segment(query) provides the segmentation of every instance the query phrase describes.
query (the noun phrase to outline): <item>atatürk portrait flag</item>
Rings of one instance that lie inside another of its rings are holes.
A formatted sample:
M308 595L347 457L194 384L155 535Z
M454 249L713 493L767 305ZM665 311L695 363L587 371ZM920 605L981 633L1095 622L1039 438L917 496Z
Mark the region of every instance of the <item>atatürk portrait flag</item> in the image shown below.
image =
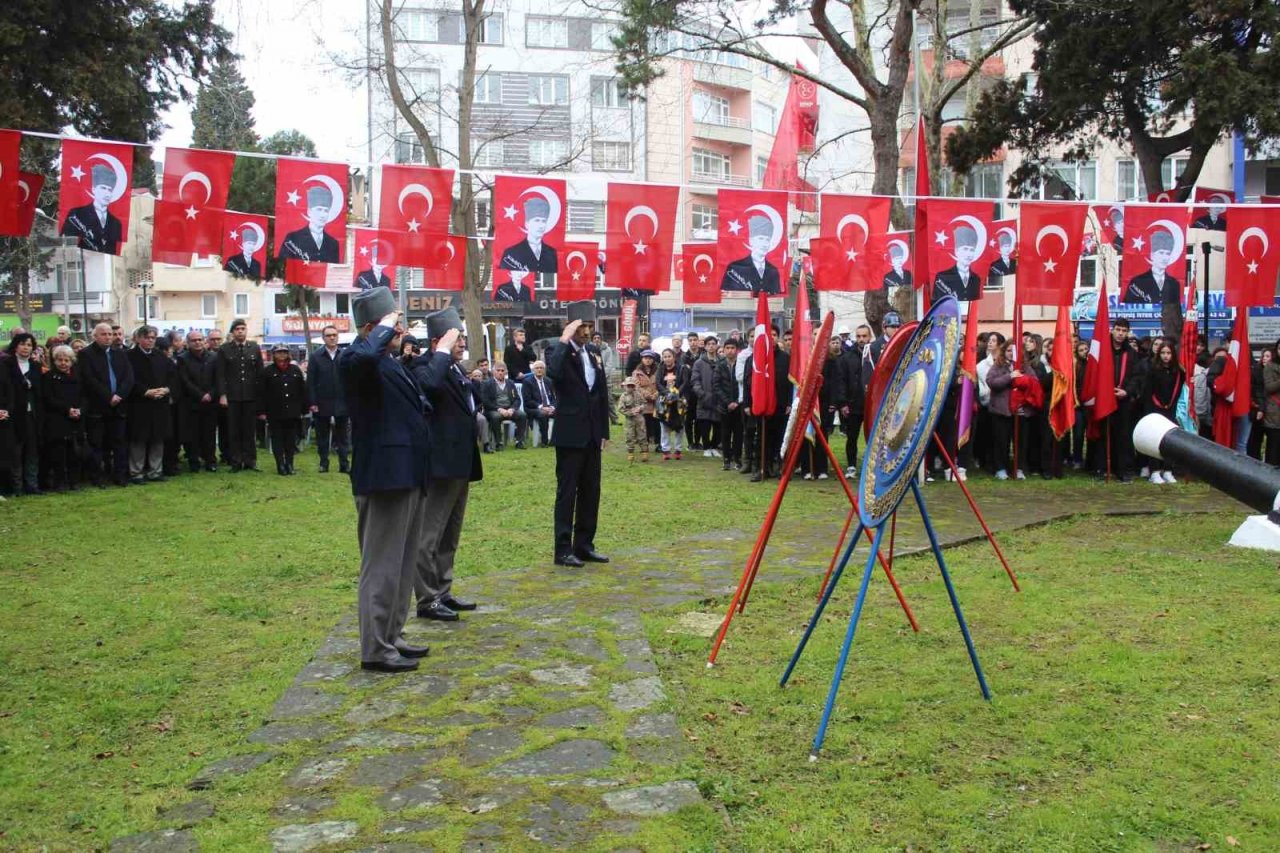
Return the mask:
M718 193L718 219L717 264L722 270L721 291L756 294L762 292L771 296L785 295L790 271L788 247L788 193L781 191L720 189Z
M1162 206L1132 206L1125 211L1121 288L1121 301L1130 304L1167 304L1180 302L1182 281L1179 272L1185 269L1184 251L1189 214L1184 205Z
M368 290L381 286L395 289L397 263L400 256L399 243L402 235L394 232L368 228L353 228L354 238L354 254L352 266L353 285L361 290Z
M59 235L77 238L78 245L85 250L117 255L128 234L133 147L129 145L91 140L65 139L62 144L60 180Z
M1066 306L1071 304L1083 245L1088 205L1061 203L1050 204L1025 201L1020 205L1017 285L1022 305L1043 305Z
M717 243L684 243L682 249L682 277L683 300L685 304L717 304L721 302L720 272L717 261Z
M267 262L267 238L268 220L266 216L226 210L223 215L223 237L221 256L224 270L236 276L258 280L263 278Z
M440 242L438 238L449 233L454 170L412 165L383 165L381 179L378 228L382 230L398 232L403 235L398 241L399 262L404 266L427 267L431 249Z
M342 262L346 239L346 191L348 179L347 164L288 158L279 158L277 162L276 201L276 255L289 260L338 264Z
M1194 192L1193 201L1199 206L1193 207L1191 228L1215 231L1227 231L1227 206L1233 203L1234 197L1231 190L1197 187Z
M679 187L658 185L618 183L611 182L608 186L606 233L606 252L610 285L636 291L659 292L668 287L675 239L675 223L679 202Z
M45 182L45 177L34 173L19 172L15 182L16 188L12 198L0 199L0 236L28 237L31 233L39 197Z
M562 258L556 280L556 298L561 301L570 302L594 298L599 247L596 243L565 243L561 254Z
M1231 307L1272 306L1274 302L1280 265L1280 232L1280 208L1241 206L1232 209L1226 224L1226 248L1225 301Z
M916 253L928 252L928 269L934 271L929 304L949 295L962 302L980 300L990 258L995 254L988 242L988 235L995 232L990 218L992 207L990 202L931 199L921 201L918 207L925 211L927 228L917 235L927 241L927 246L916 245Z
M540 275L555 275L558 269L558 254L564 242L565 226L563 215L565 209L566 185L564 180L538 177L528 178L500 175L495 178L493 193L494 228L492 280L495 300L507 302L531 302Z

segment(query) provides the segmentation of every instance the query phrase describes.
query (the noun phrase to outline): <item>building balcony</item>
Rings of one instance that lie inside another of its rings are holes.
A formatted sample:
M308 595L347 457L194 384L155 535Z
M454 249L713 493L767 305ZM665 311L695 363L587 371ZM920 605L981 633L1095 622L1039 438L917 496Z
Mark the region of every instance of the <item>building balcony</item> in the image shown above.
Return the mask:
M709 184L721 186L750 187L752 182L749 176L732 174L725 172L700 170L695 168L691 171L690 180L696 184Z
M693 61L693 79L698 82L720 87L750 91L752 87L753 76L751 70L746 68L740 68L702 61Z
M751 145L753 141L753 133L749 120L735 117L725 117L708 120L695 120L693 127L693 135L697 138L717 141L740 145Z

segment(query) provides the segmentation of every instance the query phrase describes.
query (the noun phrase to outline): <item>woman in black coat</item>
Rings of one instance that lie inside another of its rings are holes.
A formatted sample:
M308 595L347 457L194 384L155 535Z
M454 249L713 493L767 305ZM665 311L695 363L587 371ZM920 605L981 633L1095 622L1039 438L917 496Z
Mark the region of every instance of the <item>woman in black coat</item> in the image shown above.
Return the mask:
M1162 341L1155 350L1150 368L1143 377L1142 397L1139 403L1143 414L1158 414L1176 424L1178 400L1186 383L1185 372L1179 364L1174 346ZM1160 460L1151 459L1149 481L1154 484L1177 482L1171 469L1157 469Z
M273 362L259 374L259 419L267 419L271 445L279 476L295 474L293 461L295 451L300 435L303 416L308 407L308 393L304 377L299 367L291 362L290 352L287 346L281 344L272 349Z
M74 371L74 353L69 346L60 345L54 348L52 357L54 369L42 377L41 407L42 411L42 438L50 488L55 491L79 490L81 456L84 446L83 397L79 381Z
M6 350L8 356L0 366L5 371L5 380L9 387L7 418L10 424L8 436L9 483L7 488L11 493L39 494L39 427L41 379L41 367L33 357L35 339L30 333L21 333L14 336Z

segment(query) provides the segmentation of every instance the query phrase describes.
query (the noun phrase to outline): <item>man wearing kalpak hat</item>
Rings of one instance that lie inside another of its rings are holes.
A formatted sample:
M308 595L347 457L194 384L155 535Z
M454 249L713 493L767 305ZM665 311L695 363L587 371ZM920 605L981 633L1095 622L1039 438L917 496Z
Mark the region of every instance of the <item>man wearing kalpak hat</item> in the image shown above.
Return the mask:
M224 270L240 276L256 279L262 279L261 264L254 256L259 247L258 242L257 229L247 226L240 228L240 242L241 254L229 257L224 264Z
M402 634L415 581L419 539L422 531L424 491L427 481L428 434L426 417L430 408L414 380L397 357L403 329L391 290L380 287L356 295L352 300L352 313L359 337L338 356L337 368L349 412L354 452L351 480L357 515L357 533L361 555L358 604L362 669L394 673L417 669L419 658L428 655L428 648L409 645Z
M331 191L325 186L312 186L307 189L306 195L307 211L304 217L307 221L307 226L287 234L281 248L283 258L335 264L339 262L339 245L336 239L324 231L324 226L332 221L331 210L333 199Z
M766 258L775 243L774 226L769 217L762 215L752 215L747 222L749 255L729 264L722 279L721 291L750 292L754 295L761 292L771 295L781 294L781 284L778 268Z
M431 351L413 360L411 371L429 403L428 421L430 440L427 456L428 478L424 494L422 530L418 546L414 583L418 617L444 621L458 621L460 611L476 610L476 604L457 599L452 592L453 571L471 483L482 479L482 464L478 446L474 396L471 383L460 367L467 343L457 310L452 307L426 315Z
M545 354L546 370L558 392L556 423L550 442L556 449L556 469L557 485L554 512L554 562L558 565L581 567L586 562L608 563L608 558L595 550L594 539L597 525L601 479L601 452L609 437L609 397L603 364L599 350L589 342L595 319L595 302L585 301L570 304L568 310L569 321L558 340Z
M109 206L116 194L117 178L115 171L107 165L93 165L90 171L92 203L71 209L64 221L61 232L62 236L76 236L80 248L102 253L117 254L119 245L123 238L122 222L110 212Z
M980 277L971 270L971 264L981 254L982 248L978 246L978 238L974 229L966 225L959 225L954 232L954 265L938 273L934 281L932 298L935 302L945 296L951 296L960 301L973 301L980 298L982 285Z
M501 258L500 267L507 270L521 270L531 272L555 273L557 269L557 257L555 248L543 242L543 238L547 230L550 213L550 206L546 199L537 195L531 195L523 201L524 227L526 239L505 249Z

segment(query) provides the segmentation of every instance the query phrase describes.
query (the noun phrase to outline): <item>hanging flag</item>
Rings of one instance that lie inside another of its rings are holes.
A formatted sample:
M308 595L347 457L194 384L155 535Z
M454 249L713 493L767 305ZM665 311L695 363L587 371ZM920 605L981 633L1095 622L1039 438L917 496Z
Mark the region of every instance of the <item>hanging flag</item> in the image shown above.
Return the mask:
M815 149L820 107L818 97L818 86L811 80L797 75L792 78L792 92L795 96L796 110L798 121L798 147L801 152L811 152ZM804 66L797 62L798 69L805 71Z
M1138 206L1128 210L1125 217L1122 292L1121 301L1127 304L1163 304L1180 302L1182 283L1175 275L1183 263L1188 215L1186 207L1172 205L1164 207Z
M794 357L789 360L790 380L798 386L805 373L806 367L812 354L814 328L810 312L807 284L802 277L798 287L795 306L795 320L792 339L793 340L792 351Z
M912 287L914 282L912 268L912 233L907 231L892 231L885 235L883 242L875 246L872 252L873 257L878 263L878 267L872 274L880 276L881 286L885 288L904 287Z
M930 283L930 261L928 227L926 212L926 199L932 194L928 152L925 129L922 116L918 117L915 139L915 168L914 191L915 197L914 242L916 258L916 286L924 288L925 310L929 307L931 298Z
M1104 277L1099 290L1093 334L1090 344L1084 379L1084 387L1081 393L1082 405L1089 408L1089 419L1094 426L1116 411L1118 405L1115 390L1114 351L1112 346L1106 281Z
M223 219L235 157L231 152L168 148L165 153L161 198L156 201L153 213L152 259L161 262L189 266L193 255L213 256L221 251Z
M431 236L427 252L428 265L423 269L423 287L428 290L459 291L464 290L467 255L467 238L462 236L440 234Z
M121 243L127 239L130 210L130 193L133 146L92 140L64 139L62 143L59 207L59 235L77 238L79 248L106 254L119 255Z
M838 238L814 236L809 240L809 254L804 259L805 271L812 273L815 289L820 292L850 292L854 290L853 277L854 265L850 262Z
M41 175L25 172L18 172L13 197L0 201L0 236L26 237L31 234L40 194L46 179Z
M923 203L927 227L927 251L921 251L921 232L917 230L917 280L920 280L919 265L925 262L921 255L928 255L927 268L934 271L929 302L945 296L952 296L962 302L980 300L989 262L993 254L988 239L994 228L990 218L992 206L989 201L927 199Z
M787 195L783 192L760 190L722 190L718 190L718 215L719 219L717 265L724 271L719 285L723 291L734 292L765 293L773 296L786 294L790 268L788 249Z
M1280 208L1256 207L1249 206L1234 208L1226 225L1226 243L1225 302L1228 307L1273 306L1276 290L1277 278L1280 273L1280 245L1275 253L1271 251L1271 238L1276 238L1280 243Z
M346 239L348 166L344 164L280 157L277 162L275 244L276 255L285 259L333 264L343 263Z
M1215 231L1227 231L1227 206L1234 202L1233 192L1229 190L1197 187L1194 192L1193 201L1197 206L1192 209L1191 218L1191 228Z
M1074 427L1076 406L1075 365L1069 309L1065 306L1059 306L1054 338L1054 350L1051 358L1052 384L1049 406L1049 423L1056 439L1061 440Z
M648 292L661 292L667 289L675 241L675 227L679 203L680 188L676 186L620 183L610 182L607 191L606 242L605 251L609 260L610 286Z
M977 377L978 319L978 311L974 305L968 305L966 312L966 327L960 366L961 374L961 391L960 402L957 412L958 436L957 447L963 447L971 438L973 416L975 411L975 397Z
M720 277L716 263L717 243L685 243L682 247L682 277L683 300L685 304L717 304L721 303Z
M352 271L353 285L361 290L368 290L381 285L394 290L400 254L399 241L405 235L395 232L369 228L353 228L354 239Z
M752 397L751 414L755 416L769 416L774 414L777 408L776 390L774 377L775 363L775 351L771 334L769 309L766 295L762 292L757 295L757 303L755 333L753 342L751 388Z
M1086 247L1086 254L1094 254L1103 246L1108 246L1119 254L1123 253L1125 207L1119 203L1111 205L1091 205L1090 212L1094 223L1091 227L1093 240L1091 245Z
M566 182L561 179L499 175L495 179L493 192L494 236L492 243L492 284L495 300L507 302L531 302L540 276L544 278L542 286L547 287L558 268L558 254L565 240L565 225L563 218L566 201Z
M1174 188L1151 193L1148 194L1147 201L1152 203L1173 204L1184 204L1191 195L1191 186L1175 186Z
M1000 219L992 222L992 235L988 241L986 255L991 259L988 269L988 280L998 281L1004 277L1017 275L1018 265L1018 219Z
M264 215L249 214L226 210L222 216L223 240L220 252L224 270L237 276L261 280L267 264L267 240L268 218Z
M430 259L430 248L437 244L440 236L449 233L450 225L454 171L415 165L389 165L382 165L378 226L383 231L399 232L401 236L398 241L400 263L406 266L425 267Z
M328 272L328 265L323 262L303 260L288 258L285 263L285 284L297 285L316 288L323 288L326 284Z
M1195 304L1195 286L1189 282L1186 289L1185 310L1180 346L1178 350L1179 360L1187 380L1183 385L1183 393L1186 397L1186 411L1185 416L1179 406L1180 423L1185 418L1187 422L1184 427L1192 427L1189 431L1198 432L1198 417L1196 413L1196 395L1194 378L1196 366L1196 349L1198 341L1197 316Z
M815 288L821 290L867 291L882 285L882 269L877 253L882 253L889 224L891 201L887 197L840 195L822 195L819 233L822 238L834 240L838 254L832 254L831 259L842 258L843 264L819 264L815 258Z
M811 82L793 74L761 184L763 189L789 192L789 202L802 212L817 212L816 188L801 177L799 170L799 154L804 143L812 150L812 134L806 132L800 104L802 100L813 105L808 110L816 123L816 89ZM810 93L807 97L801 95L802 86Z
M1066 306L1071 304L1082 250L1088 206L1084 204L1028 202L1020 204L1020 232L1017 252L1021 262L1017 285L1024 305Z
M0 209L8 210L11 206L11 200L15 200L19 196L18 181L21 170L20 153L22 135L19 131L9 130L0 130ZM0 216L0 226L4 221Z
M1234 391L1228 398L1232 404L1231 413L1237 418L1249 415L1251 403L1252 358L1248 333L1248 308L1236 308L1231 341L1228 348L1228 360L1233 362L1236 372Z
M594 299L599 247L596 243L576 242L566 242L563 247L562 257L556 277L556 299L567 302Z

